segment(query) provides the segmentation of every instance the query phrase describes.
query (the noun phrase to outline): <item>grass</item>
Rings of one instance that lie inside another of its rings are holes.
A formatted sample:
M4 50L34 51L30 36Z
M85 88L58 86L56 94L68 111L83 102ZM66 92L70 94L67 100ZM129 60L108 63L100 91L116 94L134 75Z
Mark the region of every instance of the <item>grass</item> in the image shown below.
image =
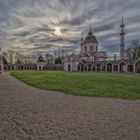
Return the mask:
M11 75L24 82L35 87L48 90L57 91L61 91L70 94L78 95L83 96L92 96L111 97L115 98L132 99L140 99L140 75L133 74L129 74L109 73L102 73L74 72L66 72L46 71L11 71Z

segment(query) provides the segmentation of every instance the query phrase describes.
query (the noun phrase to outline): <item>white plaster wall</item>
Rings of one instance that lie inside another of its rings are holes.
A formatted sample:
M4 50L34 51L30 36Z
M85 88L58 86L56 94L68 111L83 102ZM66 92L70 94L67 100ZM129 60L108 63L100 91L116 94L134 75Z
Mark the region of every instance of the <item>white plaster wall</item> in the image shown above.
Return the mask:
M95 60L100 61L105 61L105 58L98 58Z
M64 65L64 70L67 71L68 71L68 67L70 64L71 67L71 71L77 71L78 66L79 62L65 62Z
M41 70L43 70L43 67L47 64L44 62L38 62L37 65L37 69L38 71L40 66L41 66Z
M96 52L96 45L98 50L98 44L96 43L87 43L81 46L81 53L91 53ZM90 46L93 46L93 50L91 52ZM87 51L85 51L85 45L87 47Z

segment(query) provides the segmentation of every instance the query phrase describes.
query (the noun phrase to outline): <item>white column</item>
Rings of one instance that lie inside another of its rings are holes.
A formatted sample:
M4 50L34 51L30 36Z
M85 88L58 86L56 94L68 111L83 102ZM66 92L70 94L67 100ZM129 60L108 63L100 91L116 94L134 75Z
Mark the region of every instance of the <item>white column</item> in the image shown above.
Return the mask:
M137 65L133 64L133 73L136 73L136 66Z
M91 71L93 71L93 65L91 63Z
M107 65L105 65L105 72L107 72Z
M112 72L114 72L114 65L112 63Z
M87 64L87 72L89 67Z
M81 66L78 67L80 68L79 71L81 71Z
M95 65L95 72L97 72L97 65Z
M100 72L102 72L102 63L100 66Z
M126 63L126 72L128 72L128 65Z

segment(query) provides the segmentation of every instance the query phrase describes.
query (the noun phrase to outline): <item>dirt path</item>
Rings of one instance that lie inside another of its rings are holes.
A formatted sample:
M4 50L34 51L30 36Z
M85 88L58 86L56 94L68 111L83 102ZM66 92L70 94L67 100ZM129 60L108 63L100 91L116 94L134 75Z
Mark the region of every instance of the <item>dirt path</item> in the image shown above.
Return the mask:
M0 140L51 140L140 140L140 100L135 101L125 100L106 98L80 97L70 95L66 95L62 93L53 92L41 90L31 87L27 85L4 73L5 74L0 74Z

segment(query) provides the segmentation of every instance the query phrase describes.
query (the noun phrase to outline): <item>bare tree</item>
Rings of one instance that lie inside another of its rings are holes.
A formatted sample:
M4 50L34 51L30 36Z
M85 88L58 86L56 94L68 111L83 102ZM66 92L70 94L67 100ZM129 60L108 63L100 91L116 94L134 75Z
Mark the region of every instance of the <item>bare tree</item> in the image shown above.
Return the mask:
M13 64L14 52L15 51L10 50L6 51L8 52L9 58L9 63L12 64Z
M16 53L15 56L15 63L21 63L21 54L20 53Z
M5 62L6 60L8 64L8 53L6 52L4 52L3 51L2 56L5 60Z
M136 60L140 58L140 45L138 40L135 40L131 42L130 47L125 50L127 58L132 60Z

